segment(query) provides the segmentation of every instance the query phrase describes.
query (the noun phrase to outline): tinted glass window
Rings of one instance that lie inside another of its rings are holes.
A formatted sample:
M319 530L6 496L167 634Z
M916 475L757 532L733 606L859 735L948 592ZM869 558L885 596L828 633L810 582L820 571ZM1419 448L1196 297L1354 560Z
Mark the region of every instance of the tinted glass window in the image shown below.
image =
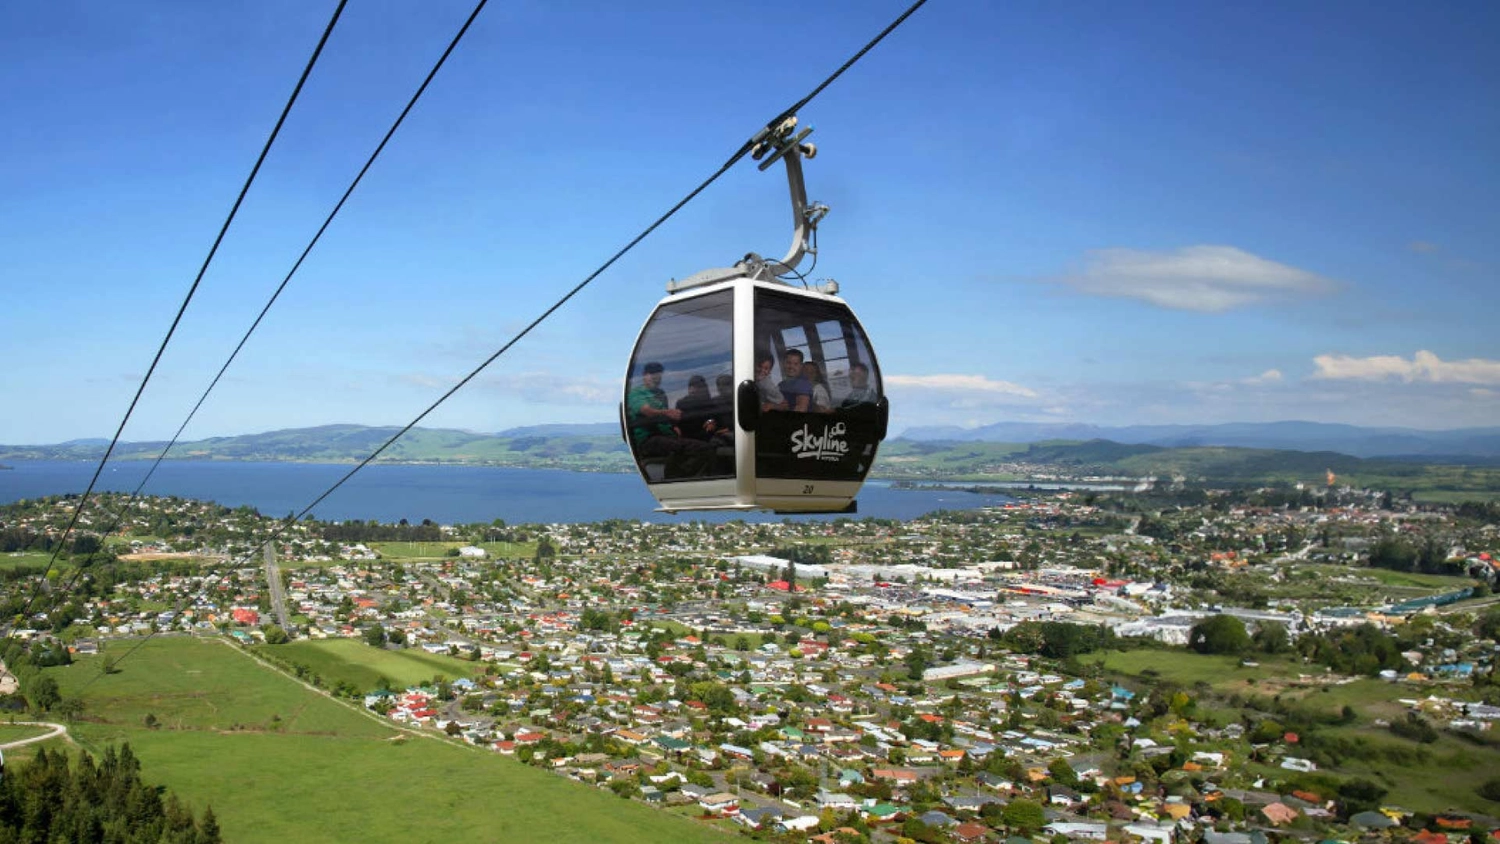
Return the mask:
M761 477L862 480L874 458L878 428L876 404L881 394L880 377L866 336L848 308L838 303L757 289L755 331L756 358L772 357L771 374L758 377L765 409L757 435L757 475Z
M662 304L647 324L632 357L626 383L625 418L630 445L641 471L648 483L733 477L733 292L724 291Z

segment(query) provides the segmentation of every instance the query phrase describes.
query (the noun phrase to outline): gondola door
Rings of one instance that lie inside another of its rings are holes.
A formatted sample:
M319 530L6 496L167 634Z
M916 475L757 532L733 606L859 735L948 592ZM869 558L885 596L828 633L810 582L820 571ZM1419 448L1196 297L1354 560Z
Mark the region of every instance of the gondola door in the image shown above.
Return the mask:
M753 352L763 402L754 437L755 499L760 506L784 512L837 512L850 510L885 435L888 413L879 371L867 336L847 305L836 297L766 284L755 285Z

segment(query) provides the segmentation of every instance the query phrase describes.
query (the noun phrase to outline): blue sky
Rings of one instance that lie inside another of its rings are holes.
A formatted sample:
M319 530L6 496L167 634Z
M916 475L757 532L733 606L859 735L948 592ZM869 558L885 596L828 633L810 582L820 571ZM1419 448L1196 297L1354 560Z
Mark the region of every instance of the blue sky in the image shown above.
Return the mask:
M893 426L1058 420L1103 424L1307 420L1449 429L1500 420L1500 237L1500 7L1493 3L998 3L934 0L803 112L822 154L807 166L810 197L828 203L816 276L837 278L876 345L893 403ZM714 169L756 128L811 88L906 6L905 2L619 3L494 1L486 10L185 435L189 439L337 422L403 425ZM0 443L40 443L111 434L335 4L269 1L235 4L57 2L0 6L0 357ZM466 3L353 0L344 15L124 436L134 440L170 436L471 8ZM745 161L422 424L492 432L523 424L612 420L630 344L669 278L731 263L748 250L779 255L789 239L784 180Z

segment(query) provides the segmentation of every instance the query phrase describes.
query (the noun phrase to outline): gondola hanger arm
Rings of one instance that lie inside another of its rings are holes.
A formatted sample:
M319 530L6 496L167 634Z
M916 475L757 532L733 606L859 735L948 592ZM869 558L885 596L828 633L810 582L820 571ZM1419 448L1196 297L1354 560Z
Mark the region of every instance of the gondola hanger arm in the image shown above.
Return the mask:
M770 280L778 276L793 273L804 256L816 250L811 244L811 236L820 221L827 215L829 208L821 203L810 203L807 199L802 163L803 158L813 159L817 152L816 145L804 142L814 129L810 126L797 131L797 117L789 116L768 132L752 149L751 157L760 162L758 169L764 172L779 159L784 163L792 206L794 229L791 247L781 261L768 261L752 253L742 262L756 279Z

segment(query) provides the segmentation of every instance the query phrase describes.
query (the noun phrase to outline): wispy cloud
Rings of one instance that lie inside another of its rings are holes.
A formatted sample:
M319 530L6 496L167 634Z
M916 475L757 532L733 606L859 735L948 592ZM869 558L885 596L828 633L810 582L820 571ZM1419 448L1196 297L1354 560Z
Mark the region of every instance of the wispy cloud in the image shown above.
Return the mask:
M1441 248L1436 244L1431 242L1417 240L1408 244L1408 248L1414 252L1425 254L1437 252Z
M1267 370L1259 375L1241 379L1240 383L1251 386L1261 386L1283 382L1283 374L1278 370L1273 368Z
M1320 275L1257 256L1232 246L1200 245L1169 251L1151 251L1117 248L1089 251L1082 273L1055 279L1088 295L1135 299L1166 308L1203 312L1221 312L1289 296L1321 294L1337 289L1337 283Z
M961 392L1004 395L1028 398L1035 398L1038 394L1032 389L1007 381L992 380L982 375L950 374L920 375L887 375L884 382L889 386L903 387L948 392Z
M1457 361L1444 361L1430 351L1420 350L1409 360L1396 355L1357 357L1338 355L1321 355L1314 358L1316 370L1311 377L1318 379L1373 381L1398 380L1410 383L1450 383L1500 385L1500 361L1479 358Z

